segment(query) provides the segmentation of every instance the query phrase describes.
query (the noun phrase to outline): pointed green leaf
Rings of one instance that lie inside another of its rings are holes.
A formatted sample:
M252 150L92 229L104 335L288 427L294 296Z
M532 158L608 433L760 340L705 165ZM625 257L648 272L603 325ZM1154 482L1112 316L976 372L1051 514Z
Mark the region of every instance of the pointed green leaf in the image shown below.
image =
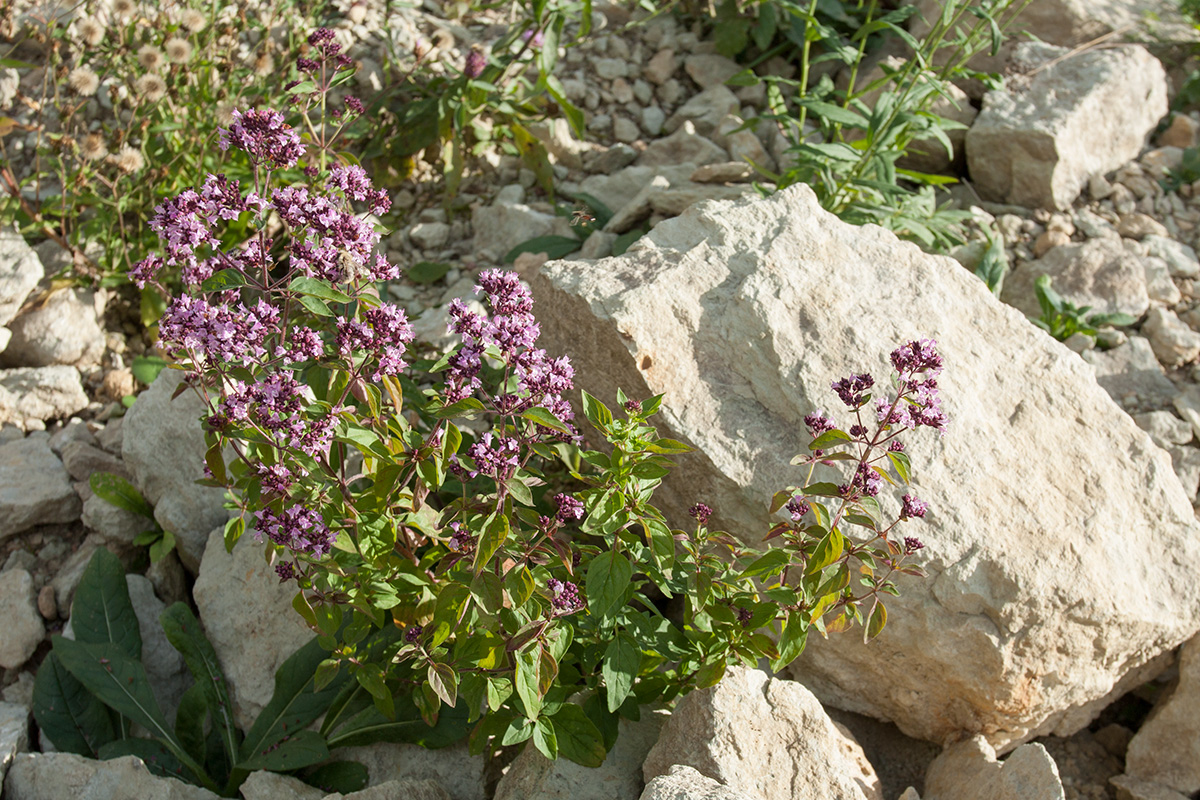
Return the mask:
M184 768L181 762L161 743L154 740L139 738L125 738L107 744L101 748L98 757L102 761L131 755L140 758L151 772L161 777L174 778L190 782L190 775Z
M589 609L594 616L606 617L620 606L624 598L625 591L631 581L633 573L633 567L623 553L613 551L607 551L593 558L587 573L586 590Z
M183 657L197 684L204 686L205 698L215 729L219 731L222 747L230 763L236 763L238 756L238 730L235 723L227 685L214 649L202 630L199 622L184 603L176 602L160 614L160 621L169 642Z
M205 747L204 725L209 712L203 686L195 682L183 694L176 714L175 727L176 736L182 746L197 760L203 759Z
M458 676L450 665L443 663L434 663L429 666L427 673L427 679L431 687L444 704L453 708L457 704L458 682Z
M275 772L290 771L314 764L329 758L329 750L324 739L315 731L301 730L293 733L283 739L256 752L236 765L236 769L248 771L267 770Z
M55 653L51 652L40 666L35 680L33 698L33 715L40 728L59 751L73 753L95 759L101 747L113 740L115 736L111 716L106 706L83 686L61 663Z
M629 633L622 631L612 639L605 651L601 665L601 672L607 692L607 703L609 712L616 711L631 693L640 669L642 656L638 644Z
M137 618L130 600L123 566L118 558L106 549L101 548L96 551L85 570L75 594L71 613L72 625L77 641L88 644L109 642L117 644L125 654L136 660L141 658L142 644Z

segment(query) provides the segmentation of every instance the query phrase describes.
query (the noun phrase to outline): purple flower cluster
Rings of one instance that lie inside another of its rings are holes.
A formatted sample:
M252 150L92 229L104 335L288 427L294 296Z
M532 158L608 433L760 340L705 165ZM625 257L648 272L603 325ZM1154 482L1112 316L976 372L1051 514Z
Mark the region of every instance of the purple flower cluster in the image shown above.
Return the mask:
M267 433L277 446L293 448L313 457L326 453L331 442L336 418L333 414L314 420L300 413L307 400L307 388L298 382L291 373L268 373L250 385L231 379L216 412L207 419L211 428L221 431L232 425L254 424Z
M696 503L688 511L689 515L696 519L700 525L706 525L714 512L712 508L703 503Z
M809 511L811 507L802 495L796 495L789 500L785 507L794 522L798 524Z
M914 496L906 494L902 498L902 505L901 518L905 519L912 518L921 518L926 515L928 508L928 504Z
M233 121L228 129L219 129L219 147L226 151L230 145L247 153L254 165L269 164L276 168L292 168L304 154L305 149L298 134L284 120L282 114L273 110L232 111Z
M855 499L865 496L874 497L878 495L882 486L883 480L879 473L867 463L860 462L850 483L838 485L838 492L844 498Z
M570 614L583 608L584 604L578 590L577 585L569 581L563 581L556 579L550 579L547 585L553 594L552 603L554 610L561 614Z
M419 625L410 626L405 632L404 637L407 644L417 644L420 640L423 634L423 626Z
M630 399L623 404L623 408L628 416L635 416L641 413L642 409L642 406L640 402L636 400Z
M282 561L275 565L275 571L281 583L294 579L296 575L294 562L288 561Z
M464 66L464 74L467 78L472 79L478 78L482 73L487 65L487 59L481 51L473 50L467 55Z
M916 537L904 537L904 550L905 554L911 554L919 550L924 548L924 544Z
M391 203L385 190L373 188L370 180L363 168L357 165L343 166L339 165L331 168L326 184L328 189L341 192L347 199L369 203L371 214L382 215L390 209Z
M585 511L584 504L577 499L561 492L553 497L558 507L556 514L557 519L562 523L566 523L583 518Z
M159 322L160 339L168 346L168 353L174 357L190 357L197 366L211 367L242 361L249 358L260 358L267 354L266 339L276 331L280 316L279 309L260 299L251 309L239 303L234 307L224 303L210 304L205 298L180 295L168 307Z
M544 407L569 426L574 413L563 395L573 387L574 370L567 357L550 358L544 350L535 347L541 329L532 314L533 298L516 273L492 269L480 274L476 292L484 293L491 315L487 316L475 312L462 300L454 299L449 306L450 331L461 336L464 345L449 359L445 402L452 403L471 396L481 385L478 377L486 345L495 346L512 367L517 381L518 393L497 398L501 413L519 413L535 406ZM543 429L544 434L568 438L575 436Z
M465 554L474 551L476 545L475 538L470 529L458 522L452 522L448 525L451 531L451 539L448 545L449 549L456 553Z
M364 315L365 321L342 319L337 322L337 347L340 354L349 357L358 352L368 353L375 366L370 380L377 381L384 375L398 375L407 365L403 358L414 335L404 310L395 306L385 305L378 308L367 310Z
M520 446L516 439L496 436L490 432L485 432L480 439L468 449L468 454L476 464L476 470L472 476L479 473L501 480L506 479L519 464Z
M832 383L832 389L849 409L857 409L868 399L867 391L875 385L872 375L865 374L853 374Z
M804 417L804 423L812 437L816 438L825 433L835 428L834 423L822 411L818 410L809 414Z
M256 515L257 538L260 542L263 533L274 543L285 547L296 553L302 553L314 558L320 558L329 553L335 537L317 511L298 505L292 505L279 514L269 507L259 510Z
M898 383L900 402L890 398L878 400L876 406L876 417L881 424L911 429L923 426L935 428L944 435L949 420L942 408L938 388L937 377L942 370L943 359L936 351L936 342L927 339L909 342L891 353L891 362L899 374Z
M130 278L142 289L165 266L181 266L183 283L196 287L213 274L219 265L237 266L245 271L247 264L261 264L265 256L257 247L214 258L200 259L196 251L206 245L217 253L221 243L215 228L219 221L236 220L241 213L248 210L260 210L266 205L253 191L242 197L238 181L230 181L223 175L209 174L199 191L188 189L158 205L148 225L158 234L167 257L150 256L138 263L130 272Z
M276 189L271 198L271 207L288 226L293 235L289 248L293 271L335 282L349 282L358 277L347 270L346 259L355 265L365 265L371 262L372 251L380 240L380 236L369 223L352 212L346 202L342 208L330 198L313 194L300 185ZM375 280L384 280L395 276L396 270L380 256L375 258L371 267L363 269Z

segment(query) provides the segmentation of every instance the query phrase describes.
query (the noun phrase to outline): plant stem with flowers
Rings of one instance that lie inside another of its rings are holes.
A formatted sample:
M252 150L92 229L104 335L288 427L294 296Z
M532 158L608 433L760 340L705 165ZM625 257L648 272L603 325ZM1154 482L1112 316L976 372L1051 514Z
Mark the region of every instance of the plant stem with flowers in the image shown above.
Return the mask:
M772 512L785 507L791 518L768 532L777 545L762 554L708 525L713 509L696 503L692 531L673 529L652 498L684 444L660 437L650 423L662 396L637 401L618 393L624 419L583 391L582 410L607 447L582 451L569 400L575 374L569 359L542 350L531 295L515 273L487 270L477 280L485 311L454 301L448 326L461 342L436 360L420 357L405 312L380 300L373 286L397 271L374 250L381 236L355 208L380 212L388 202L358 166L319 167L317 135L307 145L280 113L262 109L235 113L220 142L245 154L255 180L250 190L218 174L160 205L153 223L164 249L133 270L139 286L158 280L165 267L179 268L186 291L172 300L160 324L161 339L207 404L207 481L230 489L242 514L225 529L228 548L249 529L266 547L278 575L298 588L294 605L330 652L315 675L318 690L345 667L354 677L334 704L410 732L416 716L449 736L470 734L476 751L531 740L542 753L596 766L613 746L619 716L634 716L639 703L664 701L719 680L729 662L769 659L777 670L801 654L810 626L824 632L862 622L869 638L887 621L881 594L895 593L894 573L920 574L908 561L921 544L896 537L895 524L925 515L924 503L906 494L899 518L886 522L877 499L883 480L908 481L909 461L895 435L917 427L946 428L935 390L941 361L931 342L913 342L895 351L896 396L878 402L873 433L862 424L874 380L857 374L832 386L856 416L848 434L822 415L811 415L810 481L777 494ZM585 488L577 492L556 490L548 467L564 461ZM810 482L816 465L854 465L845 484ZM682 616L663 612L661 597L685 599ZM228 237L226 227L249 218L252 236ZM851 559L867 588L858 594L849 588ZM280 184L299 165L308 184ZM332 747L341 711L326 718ZM487 419L483 432L463 420ZM283 229L267 236L273 218Z

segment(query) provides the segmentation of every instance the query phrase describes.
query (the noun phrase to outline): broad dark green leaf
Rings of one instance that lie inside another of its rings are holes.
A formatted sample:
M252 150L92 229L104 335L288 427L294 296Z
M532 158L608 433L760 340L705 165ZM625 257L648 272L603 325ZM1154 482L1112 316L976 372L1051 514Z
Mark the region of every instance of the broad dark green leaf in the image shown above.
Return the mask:
M495 553L502 545L508 536L509 532L509 522L506 514L496 514L485 525L478 541L474 569L476 574L480 573L488 564Z
M203 686L196 682L183 693L176 715L175 726L175 734L181 745L197 760L203 759L205 747L204 725L208 714L208 709Z
M558 745L553 723L546 717L540 717L535 721L532 737L534 745L542 755L551 760L556 760L558 756Z
M367 767L357 761L333 761L303 772L300 777L305 783L329 793L351 794L366 787L369 777Z
M788 564L792 557L791 553L782 547L769 550L749 565L741 574L742 579L753 577L768 576L780 571Z
M515 691L525 707L526 717L531 720L536 719L541 709L542 703L541 696L538 691L539 682L540 648L533 648L516 654L515 665Z
M85 688L61 663L55 653L50 652L38 670L34 685L33 700L33 715L39 727L59 751L73 753L95 759L101 747L114 740L115 734L110 713L105 705Z
M605 651L601 664L601 671L606 689L608 709L611 712L617 710L631 693L636 679L640 671L642 655L638 644L629 633L622 631L611 640Z
M805 575L813 575L840 558L843 550L844 540L840 532L834 529L824 536L818 544L806 566Z
M174 778L191 782L191 776L178 759L161 743L155 740L139 738L125 738L108 743L101 748L97 757L102 761L131 755L140 758L151 772L161 777Z
M545 408L539 407L534 407L521 414L522 417L544 427L559 431L565 433L569 433L569 428L556 416Z
M343 669L337 672L335 677L319 691L315 691L313 679L318 667L328 655L315 638L296 651L275 671L274 692L271 699L259 715L243 741L240 752L242 759L248 758L251 753L262 750L279 741L290 731L302 730L327 711L349 681L349 672Z
M165 635L170 643L183 657L197 684L203 686L207 706L215 729L219 731L222 745L229 763L236 763L239 754L238 733L226 682L214 649L204 634L199 622L184 603L176 602L161 613L160 619Z
M240 270L229 268L217 272L202 283L200 287L201 292L211 292L222 291L239 288L247 285L246 277Z
M435 726L428 726L422 719L410 695L406 693L394 696L395 719L387 719L372 705L353 715L326 737L329 748L359 746L382 742L417 744L430 749L446 747L466 737L470 727L467 721L469 715L465 705L442 709Z
M432 284L442 279L448 272L450 268L450 264L446 263L422 261L414 265L408 272L408 278L415 283L420 284Z
M89 485L93 492L102 499L111 504L128 512L140 515L154 521L154 512L153 508L133 485L123 478L114 474L105 472L93 472L89 478Z
M137 356L132 361L130 369L136 379L143 384L148 386L153 383L160 373L168 367L169 362L159 356Z
M119 646L124 653L136 661L141 658L142 644L138 621L130 600L123 566L118 558L104 547L96 550L81 579L74 598L71 613L72 625L77 641L87 644L111 642Z
M299 730L287 736L282 740L257 751L236 765L236 769L249 771L264 770L279 772L294 770L315 764L328 758L330 754L324 739L315 731Z
M598 617L605 617L617 609L623 601L625 592L632 578L633 567L623 553L612 551L606 551L595 557L589 566L586 582L586 591L589 608L592 614Z
M347 303L353 301L352 297L337 289L327 282L322 280L303 276L299 276L293 279L289 285L288 289L305 296L315 297L328 302Z

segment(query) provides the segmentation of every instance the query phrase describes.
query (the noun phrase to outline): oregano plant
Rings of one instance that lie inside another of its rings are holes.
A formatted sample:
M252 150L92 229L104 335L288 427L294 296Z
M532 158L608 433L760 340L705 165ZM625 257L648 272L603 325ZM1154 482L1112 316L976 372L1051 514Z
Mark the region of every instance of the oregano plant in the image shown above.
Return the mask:
M370 706L384 718L442 723L449 715L466 723L475 751L529 741L546 755L598 766L616 739L618 718L720 680L728 663L767 660L778 670L800 655L812 628L823 634L861 624L868 639L882 631L897 573L922 574L910 559L922 544L896 527L926 513L925 503L907 493L889 518L878 498L884 483L907 484L911 464L898 435L918 427L946 428L936 388L942 360L931 340L906 343L891 354L895 373L891 391L876 394L871 375L854 375L832 384L854 420L845 432L821 413L806 418L814 442L794 463L808 470L805 480L776 494L772 510L785 516L766 533L710 531L711 508L698 501L683 529L654 506L653 495L686 445L660 436L650 422L663 398L617 398L617 413L584 391L578 401L597 449L585 449L572 407L574 372L568 357L542 350L531 295L515 273L487 269L477 279L482 311L456 299L448 311L457 343L445 354L420 350L405 312L380 300L376 284L398 271L373 251L381 236L365 215L388 205L362 169L324 151L277 112L262 109L236 113L221 142L244 152L255 180L247 188L218 175L160 206L155 220L165 251L139 264L133 275L142 286L154 282L165 267L179 268L186 290L172 299L159 325L163 344L208 405L208 482L229 488L240 513L225 530L227 548L247 533L262 543L280 578L296 585L295 608L320 635L328 654L314 674L317 691L343 671L354 679L327 717ZM286 186L280 175L300 167L308 181ZM765 534L773 545L763 553L744 543ZM838 468L850 470L845 480L812 480ZM223 230L234 222L251 235L227 239Z

